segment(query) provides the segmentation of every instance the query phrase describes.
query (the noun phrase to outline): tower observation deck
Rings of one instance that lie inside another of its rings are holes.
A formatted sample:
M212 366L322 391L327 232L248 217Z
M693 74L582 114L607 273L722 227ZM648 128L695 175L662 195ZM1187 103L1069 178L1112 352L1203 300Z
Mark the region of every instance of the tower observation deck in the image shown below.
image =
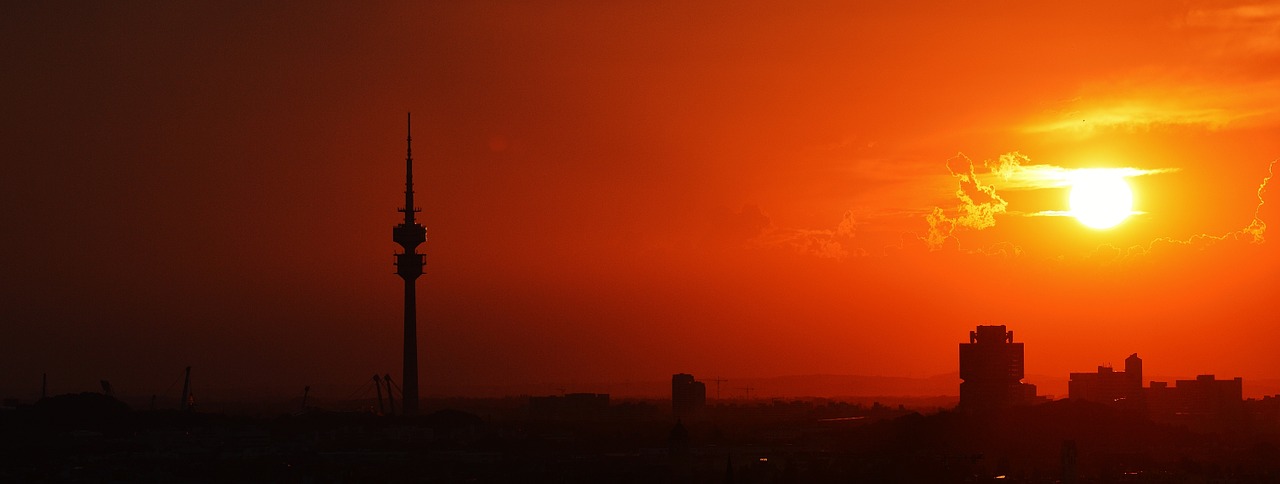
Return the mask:
M393 241L402 247L403 252L395 255L396 273L404 280L404 328L402 390L402 406L404 415L414 415L418 412L419 402L416 323L416 279L422 275L425 263L423 254L417 253L417 247L426 241L426 228L415 221L415 214L422 210L414 205L414 196L412 171L413 165L411 143L411 117L407 114L405 205L398 210L404 214L404 221L393 228Z

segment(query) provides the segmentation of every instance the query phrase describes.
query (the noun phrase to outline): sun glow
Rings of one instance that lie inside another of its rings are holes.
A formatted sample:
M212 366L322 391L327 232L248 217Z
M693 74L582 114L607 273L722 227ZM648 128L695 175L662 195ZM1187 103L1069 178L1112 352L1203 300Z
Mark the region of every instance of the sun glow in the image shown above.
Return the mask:
M1070 214L1083 224L1091 228L1098 229L1110 228L1124 221L1132 212L1133 194L1124 178L1124 174L1112 170L1102 169L1092 169L1073 172L1071 183L1072 188L1069 196Z

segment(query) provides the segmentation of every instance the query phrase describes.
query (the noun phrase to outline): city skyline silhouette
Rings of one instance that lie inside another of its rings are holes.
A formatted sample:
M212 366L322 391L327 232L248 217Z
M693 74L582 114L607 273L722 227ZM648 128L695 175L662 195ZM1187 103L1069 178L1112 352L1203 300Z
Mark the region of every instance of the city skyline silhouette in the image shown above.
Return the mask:
M0 6L6 76L0 76L0 356L0 481L295 481L343 479L462 482L976 482L1269 481L1280 475L1280 333L1270 301L1280 278L1273 179L1280 156L1280 8L1264 0L1019 3L946 0L925 5L881 1L780 3L411 1L227 4L180 0L158 3L86 4L11 1Z
M183 366L199 367L202 387L223 395L294 394L303 386L347 388L402 367L403 307L396 280L387 280L385 227L403 222L386 208L401 206L397 112L417 113L418 203L433 231L431 275L417 284L421 332L447 343L421 353L421 383L429 396L459 396L490 389L659 381L677 371L739 379L823 374L926 378L953 372L948 347L950 330L980 324L1013 324L1042 350L1025 364L1029 376L1058 376L1135 351L1162 363L1161 376L1238 375L1258 384L1280 380L1265 297L1277 280L1280 256L1266 238L1276 121L1269 114L1267 50L1248 39L1267 39L1233 7L1149 5L1117 10L1050 6L1012 10L954 7L967 24L902 7L820 4L811 10L759 5L725 18L712 6L675 6L671 17L630 6L428 6L228 7L177 4L167 9L126 6L65 12L50 6L14 6L4 25L22 51L6 84L4 218L4 352L13 362L0 369L0 394L32 399L45 372L55 391L92 391L106 378L123 394L147 396L164 390ZM1111 229L1090 228L1069 215L1067 184L1078 170L1111 170L1132 188L1133 212ZM1035 35L1025 50L1006 40L1008 19ZM996 65L1055 74L1014 79ZM415 29L429 19L447 19L442 29Z

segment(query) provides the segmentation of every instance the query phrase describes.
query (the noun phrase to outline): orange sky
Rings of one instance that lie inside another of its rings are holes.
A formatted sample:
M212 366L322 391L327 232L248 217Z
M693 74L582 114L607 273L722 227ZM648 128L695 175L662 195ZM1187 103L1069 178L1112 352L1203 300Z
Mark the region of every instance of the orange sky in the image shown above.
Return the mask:
M1058 5L956 1L925 8L897 3L587 2L453 2L400 3L0 5L2 75L0 247L0 392L32 396L44 371L57 391L91 390L105 377L122 393L161 394L187 363L197 367L198 385L209 389L265 388L285 393L309 383L354 388L375 371L399 373L400 280L393 275L391 230L401 198L404 112L413 111L419 200L429 232L427 274L420 281L422 385L427 395L468 393L475 386L528 384L600 392L599 382L663 380L676 372L733 377L809 374L928 376L957 371L957 346L976 324L1007 324L1027 347L1027 373L1062 377L1140 353L1149 375L1242 377L1280 379L1280 322L1274 309L1280 258L1273 236L1253 220L1274 221L1274 204L1259 205L1259 189L1280 149L1280 6L1247 2L1076 2ZM1162 172L1131 178L1137 214L1112 230L1089 230L1071 218L1027 215L1066 209L1066 189L1020 186L987 167L1015 151L1021 164L1064 168L1123 167ZM958 223L967 157L978 179L1006 204L1000 212Z

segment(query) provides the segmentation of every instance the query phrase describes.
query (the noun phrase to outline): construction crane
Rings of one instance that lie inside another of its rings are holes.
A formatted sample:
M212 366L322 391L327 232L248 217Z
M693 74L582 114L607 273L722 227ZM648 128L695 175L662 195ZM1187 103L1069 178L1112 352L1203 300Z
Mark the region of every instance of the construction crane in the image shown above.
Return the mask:
M389 410L390 414L394 415L396 411L395 408L394 396L392 391L393 383L390 374L384 374L383 378L383 382L386 386L387 397Z
M185 370L183 388L180 402L179 403L179 409L182 411L192 411L190 387L190 382L191 366L187 366Z
M372 377L373 384L377 395L377 415L383 415L385 410L384 409L383 397L381 379L378 374L374 374Z
M716 384L716 400L720 400L721 396L720 395L720 389L721 383L729 382L728 380L717 377L710 380Z

